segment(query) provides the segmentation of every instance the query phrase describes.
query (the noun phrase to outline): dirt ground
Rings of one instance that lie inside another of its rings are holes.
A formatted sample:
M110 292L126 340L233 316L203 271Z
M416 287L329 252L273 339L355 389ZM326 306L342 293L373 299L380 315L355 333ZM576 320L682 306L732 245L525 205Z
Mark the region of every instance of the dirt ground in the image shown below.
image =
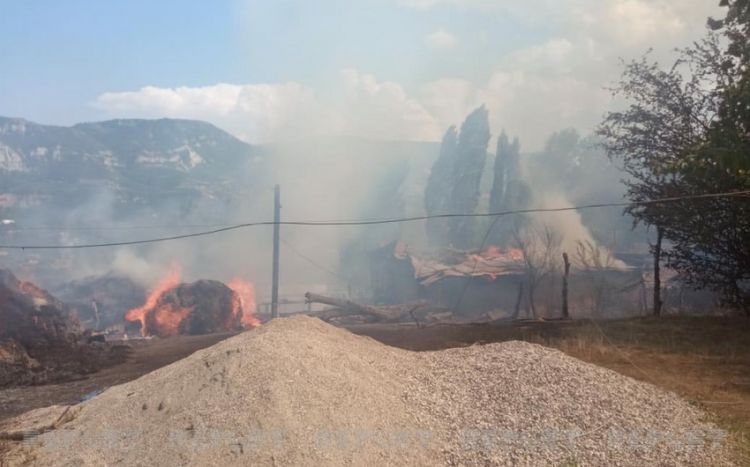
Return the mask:
M350 326L350 330L358 334L367 335L386 344L417 351L430 350L512 340L524 340L550 346L582 360L609 368L639 380L646 381L673 391L715 415L715 421L730 432L742 464L750 465L750 319L742 318L651 318L601 322L586 321L564 322L526 322L509 324L445 325L418 328L412 325L368 325ZM226 338L232 334L204 335L130 342L134 350L126 362L91 375L81 380L60 384L0 390L0 420L37 407L75 402L88 393L131 380Z
M87 375L78 380L57 384L6 388L0 390L0 425L2 420L19 414L29 410L56 404L69 404L79 402L84 395L132 380L161 367L183 358L198 350L212 345L234 334L231 333L196 336L182 336L166 339L131 340L126 343L133 349L125 362L112 366L93 374Z

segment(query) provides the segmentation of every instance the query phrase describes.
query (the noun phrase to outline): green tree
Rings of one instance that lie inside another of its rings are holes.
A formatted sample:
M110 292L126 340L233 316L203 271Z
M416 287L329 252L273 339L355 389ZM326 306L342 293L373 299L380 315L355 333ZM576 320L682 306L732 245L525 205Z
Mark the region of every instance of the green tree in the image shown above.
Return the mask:
M676 63L666 70L645 58L626 64L622 79L614 89L615 93L627 99L629 106L623 111L609 113L598 129L609 156L619 161L627 174L628 198L638 203L627 209L637 221L656 227L657 241L653 247L655 268L654 313L660 312L659 273L663 239L667 241L666 263L677 270L690 285L720 291L726 303L749 310L748 285L750 278L750 198L727 197L654 204L641 204L660 198L746 190L750 184L748 174L750 152L748 116L750 105L748 89L748 1L721 1L730 11L725 20L708 22L718 33L709 33L705 39L682 51ZM720 34L724 35L729 45L722 50Z
M490 193L489 208L490 212L502 212L527 208L531 197L530 190L527 184L522 178L520 162L520 144L516 137L511 143L506 133L503 131L498 138L493 175L493 185ZM519 214L514 216L506 216L497 222L490 238L494 244L504 248L510 247L514 240L514 234L525 222L525 218Z
M453 182L453 172L457 157L457 148L458 136L455 126L451 126L446 132L442 140L439 155L432 167L425 190L425 207L427 215L436 215L448 213ZM450 243L450 233L448 219L434 218L426 220L426 233L428 238L433 244L442 246Z
M474 214L478 204L480 193L480 184L487 157L487 149L490 138L488 112L484 105L468 115L461 127L456 150L456 157L453 169L453 181L450 194L449 209L451 213L468 214ZM457 217L450 220L450 234L451 244L458 248L473 248L475 219L468 217Z
M689 53L692 60L699 65L695 68L714 77L717 105L714 119L707 128L705 141L690 153L681 167L681 191L687 194L745 191L750 190L750 0L722 1L728 9L726 17L722 21L709 20L709 26L727 39L728 46L721 52L709 40L697 45ZM721 292L724 302L743 309L750 315L750 202L748 197L702 199L693 203L677 203L669 213L666 236L675 244L667 254L668 263L682 272L687 282L697 287L708 288Z

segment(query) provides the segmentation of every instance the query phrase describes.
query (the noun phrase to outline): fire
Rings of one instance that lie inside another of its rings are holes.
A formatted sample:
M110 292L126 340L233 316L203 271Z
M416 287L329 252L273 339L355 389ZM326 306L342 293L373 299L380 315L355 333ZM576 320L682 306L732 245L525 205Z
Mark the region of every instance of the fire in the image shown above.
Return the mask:
M128 311L125 316L126 321L140 322L142 336L155 335L161 337L173 336L182 333L192 333L230 331L239 329L240 325L245 328L257 327L261 322L254 316L255 302L255 293L253 284L237 277L226 285L213 281L200 281L190 284L182 284L179 268L173 267L165 277L161 279L149 293L143 305ZM230 297L231 304L227 304L226 299L217 299L217 297ZM193 313L200 314L193 317Z
M141 324L141 335L145 336L153 334L163 337L169 336L177 334L180 322L186 318L190 313L191 309L181 309L170 306L162 306L157 308L157 304L161 296L166 292L176 287L180 282L181 275L179 269L173 267L169 272L149 293L145 303L143 306L129 310L124 318L129 321L139 321Z
M524 255L523 250L516 248L509 248L506 253L510 259L514 260L515 261L523 261L524 259Z
M504 251L500 248L496 246L492 245L485 250L480 254L483 259L493 259L503 257L513 261L523 261L524 257L522 250L517 248L509 248Z
M255 296L255 292L253 284L240 278L236 277L227 284L229 288L233 290L237 298L235 306L234 313L236 315L241 313L241 323L246 328L253 328L259 326L260 322L254 315L254 311L256 307Z
M485 258L494 258L499 256L502 254L500 248L496 246L492 245L491 245L483 252L482 256Z
M163 337L178 335L180 323L192 312L192 308L185 308L175 307L171 305L165 305L157 308L151 316L156 325L154 326L155 330L154 334Z
M30 282L24 281L20 281L18 286L20 291L25 294L32 297L35 305L36 306L46 305L48 302L48 296L45 291L38 287L34 284Z

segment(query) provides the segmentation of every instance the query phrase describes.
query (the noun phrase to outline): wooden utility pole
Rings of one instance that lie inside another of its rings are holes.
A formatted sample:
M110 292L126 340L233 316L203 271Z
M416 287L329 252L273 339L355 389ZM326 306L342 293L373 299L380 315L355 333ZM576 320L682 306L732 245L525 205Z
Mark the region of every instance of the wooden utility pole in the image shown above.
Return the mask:
M654 316L660 316L663 303L661 296L660 262L662 254L663 231L658 225L656 229L657 233L657 239L655 244L653 247L654 265L654 272L653 270L654 277L653 300L653 312Z
M563 252L564 269L564 273L562 287L562 315L564 319L569 319L568 296L568 281L570 268L570 264L568 254L565 252Z
M280 202L280 186L275 184L274 193L274 219L273 242L273 256L272 279L272 292L271 315L272 318L278 318L278 299L279 276L279 253L280 231L280 211L281 207Z

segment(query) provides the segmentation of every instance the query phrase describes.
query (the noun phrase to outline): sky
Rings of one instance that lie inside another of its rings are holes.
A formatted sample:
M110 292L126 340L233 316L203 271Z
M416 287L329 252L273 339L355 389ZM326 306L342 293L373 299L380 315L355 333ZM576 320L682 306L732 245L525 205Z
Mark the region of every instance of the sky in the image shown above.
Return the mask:
M617 106L606 89L619 76L620 59L630 60L653 48L652 57L668 64L674 48L685 46L704 35L707 16L722 17L717 0L219 0L107 0L0 0L0 71L0 115L24 118L41 123L67 125L79 122L117 118L188 118L208 121L251 143L264 143L341 133L371 139L437 141L451 124L459 124L472 109L484 103L490 111L491 127L496 135L502 129L519 137L525 150L539 149L551 132L570 127L589 133L607 110Z

